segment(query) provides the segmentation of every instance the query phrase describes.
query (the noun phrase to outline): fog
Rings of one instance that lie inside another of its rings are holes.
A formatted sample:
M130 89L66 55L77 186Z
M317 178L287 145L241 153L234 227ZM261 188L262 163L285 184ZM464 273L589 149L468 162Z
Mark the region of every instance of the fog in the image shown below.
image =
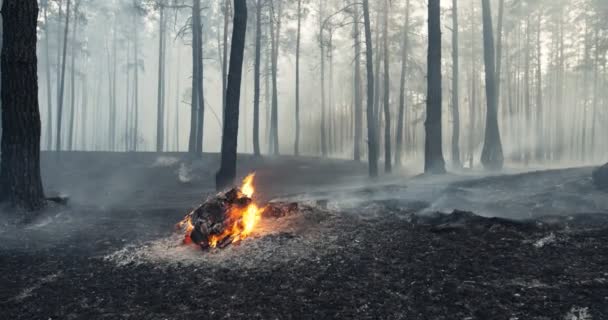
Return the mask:
M164 89L164 151L188 151L192 62L190 3L178 0L172 1L113 0L107 1L73 0L71 4L71 18L68 36L61 136L67 141L72 127L72 150L133 150L134 130L137 130L137 151L156 151L159 88ZM508 1L504 2L502 34L502 49L500 71L499 124L506 162L514 166L538 164L556 166L604 161L608 142L600 137L606 136L606 53L608 46L606 34L606 5L600 1ZM301 51L301 151L308 155L321 155L321 88L320 25L324 25L326 131L330 157L353 158L355 125L353 10L350 1L303 1ZM408 32L405 91L404 140L403 156L417 164L423 155L426 88L427 16L425 1L409 0L409 25L405 26L406 1L390 1L388 29L391 129L394 141L398 113L404 32ZM262 152L267 154L272 89L268 63L270 51L268 14L274 13L274 25L281 25L278 55L278 123L280 154L293 154L295 138L295 66L297 14L297 1L262 2L262 67L260 117L260 140ZM477 166L483 143L486 104L485 95L481 6L479 1L459 1L459 85L460 159L465 167ZM66 0L42 2L39 20L39 94L43 125L42 145L44 149L56 149L57 108L65 27ZM220 148L222 107L222 63L225 1L204 1L202 5L205 116L203 152L218 152ZM255 1L250 1L241 100L238 151L244 153L253 153L253 122L255 27ZM450 156L453 119L452 114L452 2L442 1L443 145L446 158ZM383 55L383 1L371 3L371 22L374 57ZM164 6L164 23L166 32L163 85L159 86L160 6ZM374 62L381 89L383 85L383 58ZM495 34L497 28L499 1L491 1ZM115 145L111 147L110 128L115 128ZM364 134L360 142L365 156L366 138ZM384 132L384 117L380 117L380 132ZM115 118L110 116L113 104L116 110ZM282 11L281 20L277 21L279 5ZM366 84L362 67L362 90ZM361 66L365 66L365 56L362 51ZM70 127L73 106L75 119ZM227 41L230 45L230 22Z

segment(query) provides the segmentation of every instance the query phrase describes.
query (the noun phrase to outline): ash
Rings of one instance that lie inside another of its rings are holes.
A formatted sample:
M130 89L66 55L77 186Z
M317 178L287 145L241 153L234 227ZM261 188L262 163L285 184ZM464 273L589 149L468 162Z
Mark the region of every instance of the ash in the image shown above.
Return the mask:
M178 172L183 162L159 161L153 156L137 160L148 164L135 166L131 159L89 158L69 161L95 165L71 166L75 172L45 170L50 185L71 196L71 206L52 208L37 220L24 225L2 224L0 235L0 319L437 319L608 319L608 222L606 194L593 189L589 168L537 172L489 177L472 174L442 178L424 177L367 183L365 166L351 162L307 160L272 160L270 164L243 159L242 175L256 170L260 193L266 200L297 201L302 209L294 215L263 219L253 235L236 245L208 252L181 244L182 235L173 234L173 225L200 200L201 192L213 195L210 162L191 162L192 180L184 185ZM109 190L93 200L85 197L100 189ZM79 181L69 177L88 177Z

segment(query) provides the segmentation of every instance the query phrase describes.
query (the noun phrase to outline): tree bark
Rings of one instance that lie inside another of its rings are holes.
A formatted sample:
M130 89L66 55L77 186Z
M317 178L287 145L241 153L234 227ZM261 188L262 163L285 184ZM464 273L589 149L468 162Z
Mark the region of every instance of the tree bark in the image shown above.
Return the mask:
M503 36L504 14L504 0L500 0L499 4L498 19L497 29L496 34L497 32L496 51L496 91L497 109L500 99L501 76L502 70L502 60Z
M201 39L200 30L201 21L200 18L200 0L193 0L192 17L191 21L192 25L192 70L191 103L190 129L188 149L189 153L194 154L198 152L198 138L199 126L202 126L202 123L199 123L199 90L196 89L199 87L199 69L198 64L203 62L199 51Z
M53 135L53 119L52 96L51 71L50 67L51 63L50 59L49 36L49 28L50 28L48 16L48 6L49 2L47 1L43 9L44 10L45 28L44 32L45 34L45 61L46 67L45 72L46 80L47 102L47 108L46 141L46 147L48 150L52 150L53 144L52 145Z
M40 147L41 125L38 100L37 65L37 58L36 54L38 5L36 0L4 0L2 6L2 48L0 61L1 67L2 135L0 169L0 200L5 201L10 204L30 210L41 209L45 204L40 169Z
M278 0L278 13L276 16L276 29L274 26L274 22L275 21L271 21L271 31L272 63L272 95L271 124L270 136L271 134L271 147L273 155L278 155L279 153L278 119L278 87L277 83L278 69L278 65L279 43L281 31L282 9L282 2ZM273 12L272 16L274 20L274 12L275 8L274 1L271 0L271 4Z
M71 76L70 80L71 84L70 91L70 116L68 130L68 137L67 146L69 151L72 151L74 142L73 140L76 102L76 57L78 49L77 44L78 10L80 2L76 1L75 5L74 14L74 18L72 36L72 43L71 66Z
M389 4L389 0L384 0L384 24L383 28L384 64L384 81L383 85L384 91L384 105L385 127L385 138L384 142L385 146L385 172L389 174L392 170L391 137L391 125L390 102L390 94L389 57L388 34Z
M504 160L503 156L497 116L497 106L495 68L495 60L494 43L492 27L492 20L489 0L482 0L483 22L484 53L487 103L485 139L482 151L481 162L486 169L494 170L498 170L502 169Z
M165 12L164 3L160 3L159 6L160 15L159 26L159 40L158 63L158 71L157 106L156 142L156 151L160 152L164 151L164 91L165 57ZM195 90L194 86L192 90Z
M354 8L354 48L355 52L354 89L355 118L354 129L354 161L361 161L361 151L362 129L362 115L363 109L361 89L361 41L360 28L359 5L355 3Z
M370 177L375 177L378 175L377 152L376 125L374 110L374 75L371 26L369 8L369 0L363 0L364 22L366 45L366 57L367 79L367 113L368 135L368 151L369 173Z
M236 174L236 163L238 134L239 114L239 109L241 81L247 22L247 6L245 0L234 0L234 16L231 53L226 96L226 109L224 115L224 124L222 140L221 163L221 167L216 176L216 186L217 190L221 190L233 184Z
M409 33L410 5L410 0L406 0L405 13L405 23L403 29L403 37L401 63L401 68L399 106L399 111L397 121L396 139L395 162L395 166L399 168L402 164L403 145L405 113L406 93L406 77L408 54Z
M442 122L441 118L442 104L441 51L440 0L429 0L428 7L428 30L429 38L428 51L427 78L428 82L427 89L428 90L427 99L425 130L426 135L425 142L425 173L436 174L440 174L445 173L445 162L443 157L442 144Z
M224 0L224 9L223 32L223 47L221 63L222 63L222 116L225 111L226 105L226 95L227 77L228 59L227 61L228 55L228 37L229 25L230 3L231 0Z
M256 5L256 27L255 50L254 75L254 103L253 126L253 138L254 156L261 156L259 137L260 129L260 119L259 115L260 103L260 86L261 52L261 46L262 28L261 23L262 13L261 15L262 7L262 0L257 0Z
M196 148L196 152L201 155L203 154L204 138L205 101L204 88L203 82L204 76L204 65L203 36L202 23L199 12L198 22L196 26L197 30L197 48L196 46L198 61L195 67L197 67L196 71L197 85L194 89L198 92L197 95L198 99L197 100L198 104L197 111L197 122L198 124L197 129Z
M67 53L67 41L69 30L70 12L70 8L71 0L68 0L67 4L66 15L66 19L64 31L64 36L62 56L61 73L58 96L57 119L56 144L56 150L61 151L62 146L61 142L61 138L63 111L64 90L65 78L66 57Z
M461 168L460 153L460 130L459 95L459 37L458 14L458 9L457 0L452 0L452 60L453 64L452 73L452 116L453 120L452 133L452 165L456 168Z
M321 84L320 82L321 90L321 119L320 128L321 150L321 155L326 158L328 154L326 115L327 111L325 96L325 62L326 57L324 39L324 6L325 2L322 0L319 3L319 33L320 63L320 76Z
M300 52L301 30L301 17L302 19L301 4L302 0L298 0L297 17L297 24L296 47L296 59L295 92L295 126L296 124L295 132L294 155L298 157L300 153L299 149L300 141L300 75Z

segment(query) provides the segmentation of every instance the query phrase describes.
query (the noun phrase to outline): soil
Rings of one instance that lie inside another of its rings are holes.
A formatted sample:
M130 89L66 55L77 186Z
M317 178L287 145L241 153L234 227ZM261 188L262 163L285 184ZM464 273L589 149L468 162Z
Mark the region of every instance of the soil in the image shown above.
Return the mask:
M608 319L608 211L607 196L593 188L589 168L547 171L488 177L470 173L437 177L409 177L405 174L369 182L364 164L338 160L240 157L239 176L256 170L259 201L280 200L299 201L302 209L297 214L263 220L252 237L226 249L207 252L180 243L181 235L174 233L173 225L206 197L214 193L212 179L217 163L217 155L206 155L203 160L188 160L185 155L82 153L64 153L60 158L55 154L43 154L43 172L47 189L71 197L68 206L53 206L32 220L15 224L15 212L4 212L0 224L0 319L440 319Z

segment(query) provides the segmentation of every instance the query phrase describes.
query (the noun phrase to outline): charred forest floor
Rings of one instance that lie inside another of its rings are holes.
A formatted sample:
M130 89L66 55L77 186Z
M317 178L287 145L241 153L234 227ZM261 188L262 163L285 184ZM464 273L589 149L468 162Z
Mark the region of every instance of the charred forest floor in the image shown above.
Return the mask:
M192 208L213 193L213 175L217 167L217 155L206 155L203 160L189 160L182 154L43 153L43 173L47 193L58 192L71 198L68 207L54 206L29 221L15 224L13 212L3 212L0 221L0 319L445 319L608 319L608 195L594 189L590 180L591 167L507 174L496 176L467 172L439 177L420 177L401 174L371 182L366 178L366 165L347 161L287 157L255 159L246 155L240 158L239 176L255 170L260 201L279 200L300 202L301 212L285 217L263 221L253 236L234 246L205 253L196 248L182 245L172 226Z

